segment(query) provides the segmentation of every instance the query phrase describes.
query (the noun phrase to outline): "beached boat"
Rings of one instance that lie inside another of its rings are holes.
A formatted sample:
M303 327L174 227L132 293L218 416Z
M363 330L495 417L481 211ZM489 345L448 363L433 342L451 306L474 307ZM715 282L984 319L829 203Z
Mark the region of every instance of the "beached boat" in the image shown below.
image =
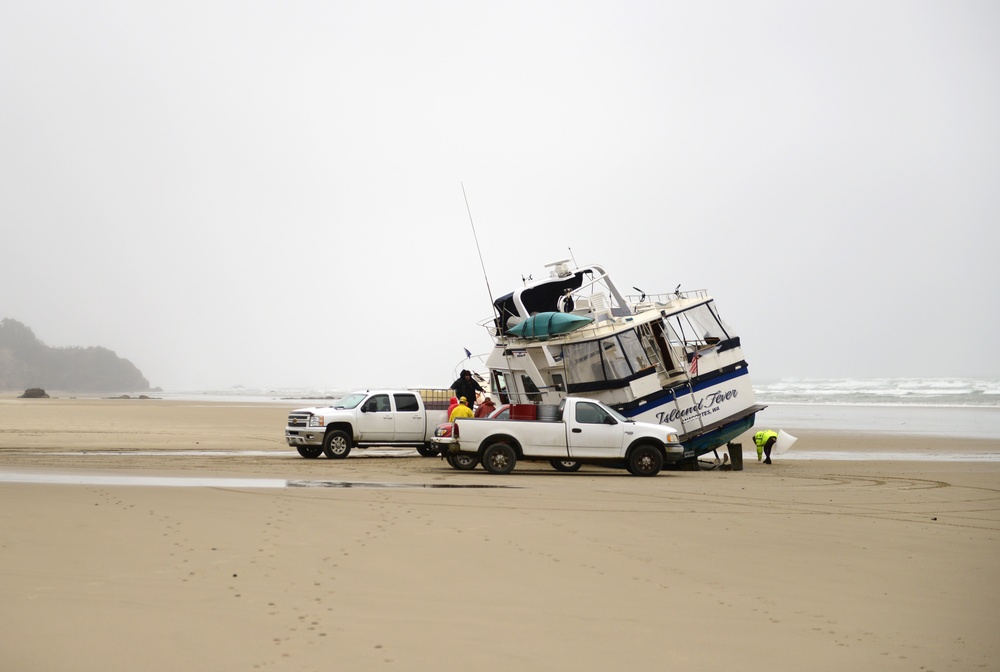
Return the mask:
M753 426L755 414L765 407L757 404L739 338L720 318L713 299L703 290L651 295L623 295L602 267L594 265L577 268L567 260L547 265L549 277L524 283L523 287L494 300L495 317L482 323L490 330L495 346L487 359L492 385L502 403L556 403L569 394L594 398L637 420L673 425L680 430L686 457L693 458L718 448ZM568 316L554 321L552 313Z

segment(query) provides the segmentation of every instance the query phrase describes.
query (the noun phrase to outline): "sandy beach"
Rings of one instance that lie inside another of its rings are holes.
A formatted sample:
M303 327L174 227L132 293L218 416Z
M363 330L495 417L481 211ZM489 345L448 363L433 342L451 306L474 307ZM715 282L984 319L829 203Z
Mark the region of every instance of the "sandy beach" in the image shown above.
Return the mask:
M220 403L191 401L76 399L22 400L0 395L0 669L7 670L564 670L1000 670L1000 461L784 459L760 466L746 437L744 471L668 471L648 480L593 466L568 475L539 464L521 464L508 477L452 470L441 460L402 450L355 450L347 460L303 460L282 440L285 416L301 403ZM793 452L1000 454L1000 439L955 439L784 427L800 438Z

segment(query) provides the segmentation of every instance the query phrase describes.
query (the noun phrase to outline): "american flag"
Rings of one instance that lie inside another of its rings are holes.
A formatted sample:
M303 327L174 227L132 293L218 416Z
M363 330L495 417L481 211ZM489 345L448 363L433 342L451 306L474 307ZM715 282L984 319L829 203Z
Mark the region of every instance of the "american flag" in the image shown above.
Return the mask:
M695 352L692 358L689 368L689 374L692 376L698 376L698 361L701 355L697 352Z

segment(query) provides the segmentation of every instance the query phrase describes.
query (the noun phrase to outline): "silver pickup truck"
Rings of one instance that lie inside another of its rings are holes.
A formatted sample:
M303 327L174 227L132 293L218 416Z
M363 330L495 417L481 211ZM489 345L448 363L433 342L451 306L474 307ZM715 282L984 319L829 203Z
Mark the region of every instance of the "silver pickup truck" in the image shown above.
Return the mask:
M573 471L581 464L594 464L625 469L634 476L656 476L664 464L679 461L684 454L675 429L669 426L634 421L595 400L567 396L557 407L541 407L535 419L515 419L522 416L514 406L509 420L468 418L456 419L449 437L440 432L432 440L433 445L441 448L456 468L469 468L463 465L481 463L490 474L505 474L510 472L519 460L547 461L561 471Z
M353 447L382 446L413 446L424 456L438 455L438 448L431 445L430 440L437 426L446 420L448 400L452 393L450 389L416 390L372 390L353 393L335 401L330 406L298 409L289 414L285 434L287 444L296 448L303 458L317 458L321 453L332 459L346 458Z

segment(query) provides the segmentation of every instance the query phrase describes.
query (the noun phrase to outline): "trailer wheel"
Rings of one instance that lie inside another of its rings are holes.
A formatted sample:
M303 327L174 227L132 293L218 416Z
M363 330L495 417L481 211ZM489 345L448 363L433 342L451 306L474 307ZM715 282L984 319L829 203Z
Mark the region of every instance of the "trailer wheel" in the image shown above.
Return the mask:
M457 453L455 454L449 454L447 458L448 464L457 470L474 470L478 463L478 456L468 453Z
M654 476L659 473L663 465L663 456L656 447L649 445L640 445L633 450L628 460L628 469L631 475L645 477Z
M482 461L484 469L492 474L509 474L513 469L517 459L516 451L508 444L499 442L490 445L484 452Z
M417 447L417 450L420 455L424 457L431 457L439 455L440 451L431 444L430 443L426 443L422 445Z
M303 458L312 459L316 458L323 453L323 449L321 446L299 445L297 447L298 452Z
M551 466L558 471L565 472L574 472L579 470L582 465L578 462L569 460L556 460L554 459L549 462Z
M351 438L346 432L339 430L334 430L327 433L324 438L323 447L323 451L327 458L332 459L343 459L347 457L351 450Z

